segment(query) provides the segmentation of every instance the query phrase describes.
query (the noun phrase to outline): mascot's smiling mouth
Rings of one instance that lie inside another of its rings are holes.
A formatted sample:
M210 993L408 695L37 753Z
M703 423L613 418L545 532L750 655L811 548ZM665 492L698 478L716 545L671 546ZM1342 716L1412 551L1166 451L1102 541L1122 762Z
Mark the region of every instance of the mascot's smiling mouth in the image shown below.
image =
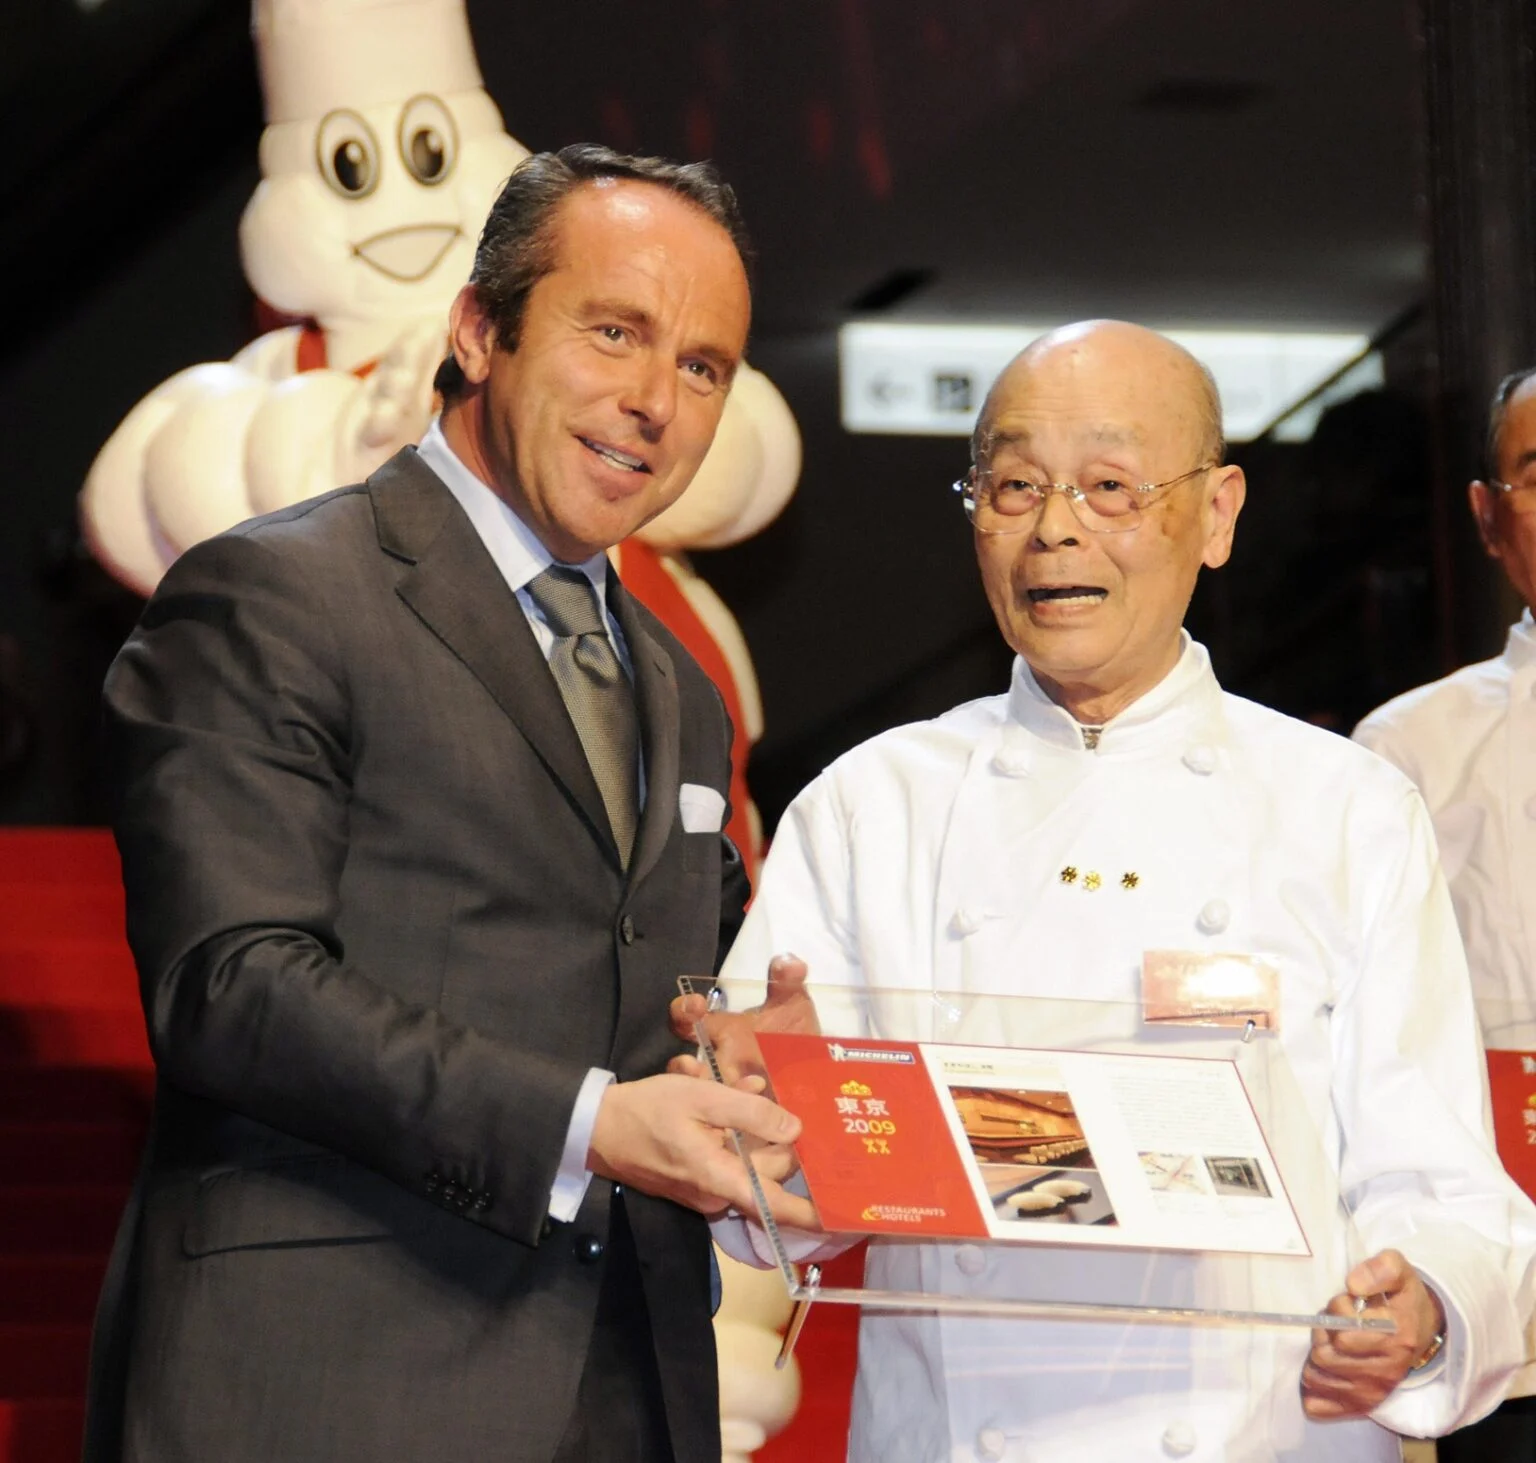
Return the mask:
M352 253L379 272L400 282L415 282L429 274L456 240L463 232L456 224L423 224L397 227L383 231L351 246Z

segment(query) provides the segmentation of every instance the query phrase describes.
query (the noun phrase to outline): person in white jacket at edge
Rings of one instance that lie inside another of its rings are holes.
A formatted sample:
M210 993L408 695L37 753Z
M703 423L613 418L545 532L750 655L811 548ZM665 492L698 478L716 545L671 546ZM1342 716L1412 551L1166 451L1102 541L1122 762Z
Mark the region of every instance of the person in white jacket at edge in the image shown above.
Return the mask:
M1536 630L1530 606L1536 605L1536 367L1510 375L1496 390L1489 417L1487 478L1469 484L1468 500L1484 546L1526 609L1509 631L1504 653L1395 698L1362 721L1353 737L1399 767L1418 786L1432 818L1471 972L1474 1000L1488 1045L1536 1047L1530 1028L1536 1019ZM1444 1443L1440 1463L1500 1463L1536 1459L1536 1365L1525 1366L1497 1415Z
M763 1007L717 1035L748 1053L743 1024L815 1030L810 987L971 989L1133 1003L1145 949L1261 952L1280 972L1280 1038L1312 1123L1365 1245L1301 1305L1390 1316L1393 1330L1344 1333L865 1312L848 1449L852 1463L1123 1463L1167 1458L1369 1463L1400 1456L1399 1434L1439 1435L1491 1410L1520 1360L1536 1250L1536 1210L1502 1170L1491 1145L1485 1073L1462 949L1423 801L1398 770L1350 742L1224 693L1182 622L1200 568L1225 563L1246 489L1241 469L1223 465L1219 399L1208 372L1164 337L1121 322L1087 322L1038 339L998 379L980 417L966 493L985 592L1016 660L1009 692L876 737L836 761L786 811L724 978L760 981L778 951ZM1123 1298L1146 1258L1127 1252L874 1241L865 1283L959 1294ZM737 1214L714 1225L732 1255L767 1260L766 1237ZM1159 1274L1210 1300L1209 1259L1161 1257ZM688 1033L704 1003L690 996L674 1004L674 1025ZM799 1235L801 1259L837 1252L826 1236Z

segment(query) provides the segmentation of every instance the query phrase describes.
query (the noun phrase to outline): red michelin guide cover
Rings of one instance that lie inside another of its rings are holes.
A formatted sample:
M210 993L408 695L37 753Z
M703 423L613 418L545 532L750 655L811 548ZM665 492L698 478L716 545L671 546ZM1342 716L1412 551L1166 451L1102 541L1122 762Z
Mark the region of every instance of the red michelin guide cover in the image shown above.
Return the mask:
M1509 1174L1528 1196L1536 1197L1536 1052L1489 1051L1487 1055L1496 1146L1501 1162Z
M760 1033L758 1038L778 1102L801 1118L804 1130L796 1145L822 1224L831 1232L987 1238L989 1232L917 1044L883 1041L866 1043L815 1036Z

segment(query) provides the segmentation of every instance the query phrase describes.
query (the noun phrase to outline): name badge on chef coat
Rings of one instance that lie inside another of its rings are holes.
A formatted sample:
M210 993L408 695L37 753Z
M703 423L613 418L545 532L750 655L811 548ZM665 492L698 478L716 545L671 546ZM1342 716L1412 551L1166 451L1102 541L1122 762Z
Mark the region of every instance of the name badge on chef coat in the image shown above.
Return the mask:
M1250 1021L1259 1030L1280 1030L1279 971L1263 957L1248 954L1174 950L1144 951L1142 971L1143 1021L1148 1024L1199 1026L1246 1027Z

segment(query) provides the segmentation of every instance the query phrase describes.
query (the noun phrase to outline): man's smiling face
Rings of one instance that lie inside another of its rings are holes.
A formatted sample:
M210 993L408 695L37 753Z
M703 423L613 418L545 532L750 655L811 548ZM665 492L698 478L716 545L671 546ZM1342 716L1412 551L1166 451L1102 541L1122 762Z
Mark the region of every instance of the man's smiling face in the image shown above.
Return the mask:
M1005 639L1026 660L1047 692L1082 720L1103 721L1155 686L1177 661L1180 629L1200 567L1225 562L1243 492L1242 474L1236 468L1218 468L1191 476L1145 509L1131 531L1106 533L1085 528L1062 493L1052 492L1021 532L975 535L984 587ZM1128 485L1165 482L1212 458L1198 370L1172 343L1137 327L1108 322L1058 331L1013 363L994 388L986 406L983 466L996 479L1092 484L1113 480Z
M632 180L603 180L581 185L561 205L554 219L556 268L539 279L529 293L515 350L502 349L471 287L462 292L453 313L454 348L475 396L466 403L475 469L533 529L556 559L576 563L623 540L677 499L691 481L712 441L747 335L750 305L744 268L729 235L700 209L661 186Z

